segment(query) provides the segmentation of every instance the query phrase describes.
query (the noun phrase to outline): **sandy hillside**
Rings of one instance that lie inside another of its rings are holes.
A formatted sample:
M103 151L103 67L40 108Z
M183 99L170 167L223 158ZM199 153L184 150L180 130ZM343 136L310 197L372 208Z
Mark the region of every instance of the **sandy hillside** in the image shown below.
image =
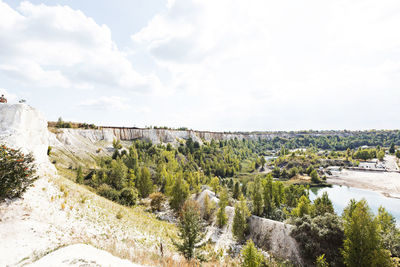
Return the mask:
M48 159L47 150L49 144L46 119L39 112L27 105L19 104L15 105L0 105L0 142L15 148L20 148L25 152L32 152L35 157L40 177L28 191L20 199L8 200L0 204L0 266L18 266L33 262L45 255L62 247L73 244L86 243L109 251L116 255L141 263L152 255L156 258L158 254L158 246L160 237L165 238L166 233L173 231L174 227L170 224L157 221L152 214L147 214L138 208L131 209L123 207L100 197L86 189L64 178L57 176L55 169ZM96 250L100 255L107 255L106 259L116 263L120 260L109 254ZM80 261L92 261L92 257L86 258L82 254L74 265L79 265ZM61 256L65 250L58 250L56 255ZM91 251L95 248L84 247ZM167 248L165 254L169 253Z

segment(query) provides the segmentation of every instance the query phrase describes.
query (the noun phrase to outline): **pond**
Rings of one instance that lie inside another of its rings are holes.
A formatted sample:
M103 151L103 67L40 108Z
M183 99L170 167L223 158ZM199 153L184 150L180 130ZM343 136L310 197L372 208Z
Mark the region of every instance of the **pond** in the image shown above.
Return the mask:
M335 210L338 215L342 214L344 208L348 205L349 201L353 198L357 201L363 199L363 198L367 200L369 206L375 214L377 214L378 208L382 206L390 213L396 218L397 225L400 226L400 199L386 197L381 194L377 192L350 187L344 186L334 185L331 187L314 187L310 188L310 200L314 200L319 196L323 195L323 192L327 192L333 204Z

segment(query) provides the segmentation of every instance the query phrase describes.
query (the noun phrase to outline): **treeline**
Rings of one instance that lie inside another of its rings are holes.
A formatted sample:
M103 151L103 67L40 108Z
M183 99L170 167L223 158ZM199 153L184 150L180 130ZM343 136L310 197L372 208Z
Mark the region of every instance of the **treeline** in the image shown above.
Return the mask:
M48 122L48 126L50 127L61 128L74 128L91 129L95 129L99 128L97 126L93 124L83 123L68 122L64 121L60 116L59 119L58 118L57 122Z
M389 147L393 144L399 146L400 144L400 130L394 130L392 131L376 131L352 132L345 134L339 132L338 134L324 135L297 134L293 137L288 138L280 137L275 137L271 140L265 139L260 139L256 141L260 143L257 147L257 151L276 150L280 150L283 146L289 149L303 148L312 146L324 150L335 150L342 151L348 148L352 149L356 149L362 146L374 146Z
M175 210L179 210L190 193L199 192L201 185L210 184L213 179L218 181L223 178L232 176L241 169L241 161L248 158L256 157L247 146L247 142L239 140L222 141L218 142L213 140L209 143L200 144L190 139L175 148L171 144L163 145L154 145L150 142L135 140L128 149L123 148L120 142L115 140L113 144L115 151L111 157L102 158L99 163L100 168L83 174L82 168L78 168L77 175L77 182L89 185L96 189L100 195L125 205L134 205L139 197L145 198L154 192L159 192L168 197L170 204Z

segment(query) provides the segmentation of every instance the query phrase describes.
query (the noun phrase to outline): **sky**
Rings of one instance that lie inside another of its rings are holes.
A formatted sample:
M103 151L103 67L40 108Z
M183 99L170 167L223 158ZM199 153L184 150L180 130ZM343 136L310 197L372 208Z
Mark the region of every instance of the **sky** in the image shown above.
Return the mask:
M60 117L67 121L77 121L113 126L165 126L217 131L368 129L400 129L400 0L304 0L271 1L261 0L84 0L34 0L28 1L0 0L0 90L13 104L22 99L45 114L48 120L56 120Z

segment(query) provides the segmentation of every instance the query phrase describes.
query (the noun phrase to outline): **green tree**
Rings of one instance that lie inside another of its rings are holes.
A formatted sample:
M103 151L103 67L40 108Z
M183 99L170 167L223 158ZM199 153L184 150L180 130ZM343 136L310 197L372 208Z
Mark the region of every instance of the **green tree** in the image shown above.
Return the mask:
M235 182L233 192L233 198L235 199L239 199L241 193L240 188L240 184L239 182Z
M31 154L25 155L19 150L12 149L4 145L0 145L0 202L6 198L11 198L20 197L32 184L37 178L35 175L35 168L34 159Z
M227 220L227 216L225 210L226 207L228 203L228 193L226 188L224 187L221 191L220 196L220 200L218 204L219 207L217 213L217 223L220 228L221 228L226 224Z
M263 261L263 255L259 252L255 246L254 242L250 239L246 242L246 245L242 248L241 253L243 262L242 265L244 267L259 267Z
M250 215L250 213L247 206L246 200L245 200L242 195L239 201L235 206L235 212L233 222L232 230L233 234L235 237L239 242L243 242L245 239L245 235L248 227L247 222L247 220Z
M350 267L367 266L391 266L390 252L387 251L382 248L382 243L379 234L379 229L377 221L374 217L365 199L363 199L350 207L345 210L344 223L344 228L345 238L342 252L345 264Z
M391 143L391 145L389 149L389 153L392 154L394 154L396 149L395 144L393 143Z
M119 139L113 139L113 148L117 150L122 149L122 145Z
M400 158L400 150L397 150L395 154L397 158Z
M391 252L393 256L400 257L400 230L396 228L396 222L395 218L382 207L379 207L377 216L376 217L379 227L379 231L381 239L382 239L383 247L387 249Z
M331 201L328 196L327 192L324 192L322 196L315 199L312 208L312 214L315 218L315 216L323 215L326 213L330 213L334 214L334 209Z
M269 176L264 181L263 188L263 192L264 208L264 212L267 217L270 217L274 209L273 184L272 178L273 177Z
M302 195L297 205L297 207L292 210L292 215L298 217L302 217L305 215L309 215L311 212L311 208L310 201L306 196Z
M187 200L183 206L181 214L179 218L178 229L178 236L181 241L172 240L178 251L182 253L184 257L188 260L200 256L198 249L205 245L201 243L205 235L205 231L204 225L201 218L198 206L196 202L192 200Z
M261 168L263 171L266 163L266 160L264 156L261 156L260 159Z
M379 150L378 154L377 152L377 158L380 160L378 161L383 161L385 154L386 153L382 150Z
M314 170L316 169L312 170L310 174L311 180L313 183L320 183L321 181L318 174L316 170Z
M210 201L209 195L207 194L205 194L204 200L204 204L203 219L207 221L210 221L212 219L215 207L214 203Z
M171 192L172 196L170 200L170 205L175 211L179 211L186 200L189 194L189 187L185 180L183 180L181 172L176 178L176 180L172 188Z
M217 177L213 177L210 182L210 187L212 188L213 192L215 192L217 195L218 191L220 185L219 178Z
M253 209L253 214L258 215L256 216L261 216L263 211L263 200L261 190L261 182L260 177L256 177L252 193Z
M111 161L110 171L108 177L108 183L118 190L120 190L126 186L126 181L128 170L128 169L120 158Z
M83 184L84 180L84 178L82 168L80 165L77 169L77 171L76 182L80 184Z
M149 170L147 167L143 167L140 169L140 173L138 176L136 180L136 186L138 190L141 197L144 198L148 197L151 192L152 192L153 188L153 184L151 179L151 175Z

